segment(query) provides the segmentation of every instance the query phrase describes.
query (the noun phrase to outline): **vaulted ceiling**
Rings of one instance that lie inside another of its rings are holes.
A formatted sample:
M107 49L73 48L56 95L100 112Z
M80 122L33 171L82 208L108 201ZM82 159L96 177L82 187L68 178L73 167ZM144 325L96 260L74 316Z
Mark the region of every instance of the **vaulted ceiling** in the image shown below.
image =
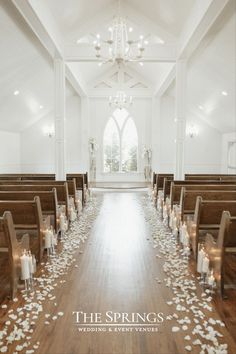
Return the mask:
M0 130L21 131L44 115L53 110L53 65L52 60L37 38L10 1L0 0ZM235 68L236 50L235 46L236 36L235 32L236 18L235 0L230 0L228 4L199 47L190 60L188 67L188 107L189 113L205 121L222 132L228 132L236 129L235 106ZM94 56L93 41L93 35L99 32L106 37L108 27L117 11L117 1L109 0L98 0L94 1L76 0L41 0L42 5L48 10L53 18L62 42L65 53L72 50L79 52L82 56L90 58ZM121 5L121 12L128 20L134 29L134 33L138 36L142 33L149 36L149 44L147 50L147 56L154 56L163 48L174 45L178 45L186 23L193 9L200 0L122 0ZM139 78L147 83L149 88L155 93L174 64L169 62L144 62L143 67L136 63L127 64L127 69ZM97 79L108 74L113 65L109 64L98 67L96 62L83 60L78 62L70 62L69 66L80 83L89 90ZM67 84L67 95L74 94L74 90ZM226 91L229 96L222 96L221 91ZM16 90L20 91L18 95L13 95Z

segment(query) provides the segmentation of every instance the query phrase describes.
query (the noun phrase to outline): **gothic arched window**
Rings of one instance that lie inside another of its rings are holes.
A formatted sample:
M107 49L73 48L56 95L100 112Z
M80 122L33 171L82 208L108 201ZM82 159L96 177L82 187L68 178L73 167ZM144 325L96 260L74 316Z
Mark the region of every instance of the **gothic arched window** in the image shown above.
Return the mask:
M116 109L113 114L113 115L108 121L104 131L103 144L103 150L104 172L136 172L138 163L138 137L137 130L135 124L133 120L129 115L128 111L124 109Z

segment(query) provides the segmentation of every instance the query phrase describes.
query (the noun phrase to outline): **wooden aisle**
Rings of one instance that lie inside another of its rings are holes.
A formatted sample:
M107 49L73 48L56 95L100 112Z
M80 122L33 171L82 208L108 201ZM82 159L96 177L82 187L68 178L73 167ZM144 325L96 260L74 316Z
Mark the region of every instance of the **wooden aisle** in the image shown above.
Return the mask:
M113 193L99 193L99 198L103 198L101 209L90 235L86 243L75 254L76 266L72 266L65 283L61 284L55 291L57 302L57 308L50 300L46 305L32 336L32 343L41 342L37 353L44 354L178 354L188 353L185 348L188 344L183 337L191 333L190 331L172 332L172 327L176 325L176 320L166 320L158 326L134 326L133 330L128 326L90 326L88 321L86 326L76 325L76 317L73 311L82 311L88 314L93 313L101 313L103 323L107 311L132 314L133 313L163 313L165 317L171 313L170 307L166 302L171 299L171 290L166 288L165 283L158 283L155 278L162 280L167 276L163 273L163 260L157 258L149 233L149 228L145 220L140 200L145 193L134 192L128 193ZM222 342L230 344L229 353L236 353L236 346L232 338L224 328L218 329L225 335ZM55 316L59 310L65 314L56 321L51 321L49 326L45 324L45 313ZM200 347L193 345L191 353L200 353ZM99 332L90 332L99 328L107 331ZM153 331L147 332L148 328L152 328ZM213 312L210 316L218 315ZM82 332L83 327L86 331Z

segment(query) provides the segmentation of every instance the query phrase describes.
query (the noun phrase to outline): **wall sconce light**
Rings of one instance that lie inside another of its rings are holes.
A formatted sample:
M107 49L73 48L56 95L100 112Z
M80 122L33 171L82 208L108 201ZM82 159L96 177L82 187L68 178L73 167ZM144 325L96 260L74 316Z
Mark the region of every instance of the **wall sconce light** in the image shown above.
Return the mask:
M194 138L194 137L198 136L198 129L195 125L191 125L187 127L186 131L186 135L190 137L190 138Z
M50 138L53 138L55 134L55 131L53 126L49 127L49 126L43 128L44 135Z

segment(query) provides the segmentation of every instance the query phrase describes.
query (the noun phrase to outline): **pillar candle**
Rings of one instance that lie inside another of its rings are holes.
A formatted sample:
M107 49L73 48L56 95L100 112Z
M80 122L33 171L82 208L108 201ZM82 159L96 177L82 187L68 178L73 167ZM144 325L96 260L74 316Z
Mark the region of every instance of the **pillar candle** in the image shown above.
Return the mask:
M200 273L202 272L203 260L205 256L205 253L203 249L200 249L198 253L197 266L197 272Z
M207 273L209 270L209 259L206 255L203 259L202 266L202 271L203 273Z
M32 259L33 269L33 273L37 272L36 271L36 260L35 255L32 255Z
M30 251L28 255L29 269L30 273L33 274L34 272L33 263L33 259L31 254Z
M61 214L60 217L60 229L63 230L64 230L64 224L65 220L63 219L65 219L63 214Z
M22 280L26 280L30 278L30 277L29 260L27 255L25 254L24 254L20 257L21 265L21 278Z
M51 247L51 234L50 230L47 230L45 234L45 248L47 248L47 249Z

